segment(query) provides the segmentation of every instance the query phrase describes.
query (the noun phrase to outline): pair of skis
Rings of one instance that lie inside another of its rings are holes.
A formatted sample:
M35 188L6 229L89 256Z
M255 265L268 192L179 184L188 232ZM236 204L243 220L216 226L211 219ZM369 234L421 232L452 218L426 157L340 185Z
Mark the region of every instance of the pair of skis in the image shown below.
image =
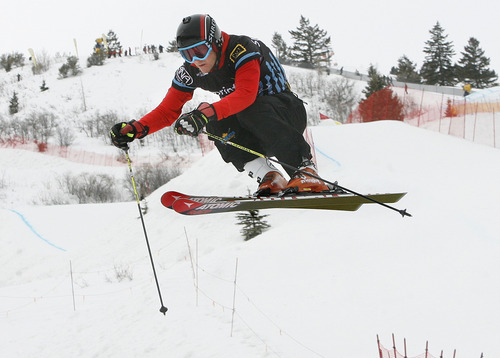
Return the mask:
M353 193L341 193L329 192L289 195L285 196L255 197L248 196L238 197L216 196L206 196L190 195L173 191L169 191L162 195L161 201L164 206L184 215L199 215L228 212L278 208L276 209L311 209L353 211L357 210L364 204L377 203L387 207L386 203L394 203L400 200L407 193L394 193L361 195ZM396 210L404 216L412 216L404 211Z

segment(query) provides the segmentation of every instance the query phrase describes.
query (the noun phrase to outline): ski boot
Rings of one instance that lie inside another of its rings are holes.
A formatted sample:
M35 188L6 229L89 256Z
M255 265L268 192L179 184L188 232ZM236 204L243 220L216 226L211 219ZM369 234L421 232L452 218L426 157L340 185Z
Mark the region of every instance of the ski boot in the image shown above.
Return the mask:
M312 193L329 192L334 188L323 181L317 178L318 176L314 163L310 160L305 160L301 165L298 170L292 176L286 187L280 194L280 196L288 195L293 194L308 193ZM306 173L312 174L314 176L307 175Z
M258 190L253 195L257 197L262 196L269 196L274 195L279 193L287 187L287 181L279 171L269 171L259 183Z

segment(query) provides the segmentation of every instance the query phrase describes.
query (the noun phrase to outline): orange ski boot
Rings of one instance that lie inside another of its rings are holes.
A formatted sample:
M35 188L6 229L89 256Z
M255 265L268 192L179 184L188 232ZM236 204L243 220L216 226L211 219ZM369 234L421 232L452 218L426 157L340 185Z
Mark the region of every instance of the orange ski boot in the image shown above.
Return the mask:
M315 193L327 191L330 191L331 189L324 181L316 178L305 173L309 173L317 177L319 177L312 162L308 161L306 166L305 163L299 168L301 170L295 172L283 191L282 195L298 193Z
M279 171L269 171L260 182L258 189L254 194L254 196L269 196L280 193L281 191L285 189L287 185L287 181Z

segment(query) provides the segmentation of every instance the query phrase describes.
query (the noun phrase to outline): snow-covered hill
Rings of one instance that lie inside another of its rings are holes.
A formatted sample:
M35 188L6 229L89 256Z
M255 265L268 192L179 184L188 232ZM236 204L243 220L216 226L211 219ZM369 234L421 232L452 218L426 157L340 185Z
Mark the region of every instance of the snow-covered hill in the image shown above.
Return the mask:
M26 198L37 194L37 182L60 170L82 170L75 162L17 149L0 149L0 166L6 185L0 192L14 191L0 211L0 329L3 333L0 356L12 357L378 357L376 334L390 347L390 334L407 338L408 357L422 353L427 339L434 357L444 350L444 357L464 357L499 357L500 288L498 284L500 245L499 203L500 154L499 150L395 122L312 127L320 174L358 192L405 191L409 193L395 206L406 209L414 216L408 219L373 203L353 212L262 210L272 229L245 243L234 214L187 218L162 207L158 199L167 189L199 194L242 194L255 189L255 182L221 161L215 150L147 198L148 210L145 221L164 302L169 309L165 317L159 311L160 305L136 203L42 206L30 205ZM165 62L147 62L144 68L154 67L151 76L165 68L165 82L144 82L143 76L126 71L127 64L116 65L116 78L128 78L131 83L112 88L101 70L104 81L91 89L89 75L82 78L89 98L107 107L120 97L132 112L131 100L149 106L161 99L171 76ZM99 167L103 172L128 171L125 164L121 167ZM66 107L48 92L42 94L55 106ZM117 272L133 277L118 282ZM108 151L102 146L88 150Z

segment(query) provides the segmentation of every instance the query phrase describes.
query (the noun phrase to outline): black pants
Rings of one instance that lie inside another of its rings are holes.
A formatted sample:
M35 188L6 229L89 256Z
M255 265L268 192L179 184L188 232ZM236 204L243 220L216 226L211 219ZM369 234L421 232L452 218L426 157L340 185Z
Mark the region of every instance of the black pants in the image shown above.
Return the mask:
M295 167L299 167L303 160L312 158L310 147L302 136L307 124L307 117L303 102L292 93L286 92L280 94L258 97L253 104L241 112L218 121L207 123L207 132L220 136L224 136L228 133L235 132L230 141L270 157L274 156L281 161ZM215 141L216 146L225 161L234 165L239 171L243 171L245 163L257 158L255 155L229 145ZM293 175L293 170L285 168L289 175Z

